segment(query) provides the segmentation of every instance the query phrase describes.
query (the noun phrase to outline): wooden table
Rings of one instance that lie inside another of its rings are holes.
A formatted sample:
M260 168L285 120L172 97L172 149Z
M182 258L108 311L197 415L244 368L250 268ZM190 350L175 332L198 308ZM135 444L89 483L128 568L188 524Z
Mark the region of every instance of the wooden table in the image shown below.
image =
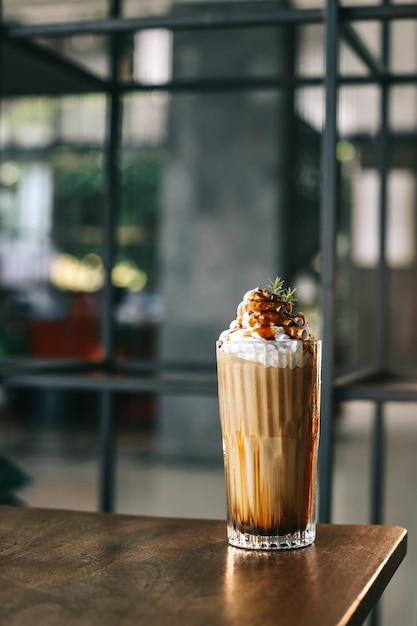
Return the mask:
M406 553L406 530L396 527L360 525L319 525L316 543L304 549L281 552L252 552L227 546L224 521L137 517L133 516L40 509L0 507L0 624L10 626L139 626L174 625L300 626L337 626L361 624L378 599Z

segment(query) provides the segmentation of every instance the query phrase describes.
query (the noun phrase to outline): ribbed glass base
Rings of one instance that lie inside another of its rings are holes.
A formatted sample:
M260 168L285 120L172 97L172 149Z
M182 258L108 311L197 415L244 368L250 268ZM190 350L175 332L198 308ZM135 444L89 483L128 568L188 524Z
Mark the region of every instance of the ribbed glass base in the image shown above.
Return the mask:
M316 534L316 524L309 524L305 530L296 532L291 534L282 535L263 535L246 533L242 533L229 524L228 528L228 540L231 545L241 548L257 550L285 550L305 547L314 542Z

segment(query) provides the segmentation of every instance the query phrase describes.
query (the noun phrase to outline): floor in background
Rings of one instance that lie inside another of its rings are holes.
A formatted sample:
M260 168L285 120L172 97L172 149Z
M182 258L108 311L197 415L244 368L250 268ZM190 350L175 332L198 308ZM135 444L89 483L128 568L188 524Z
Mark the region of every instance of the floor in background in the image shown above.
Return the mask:
M137 453L135 441L130 434L127 438L120 437L118 443L116 511L122 513L211 518L224 518L224 495L223 472L221 466L185 466L152 461ZM415 485L417 481L417 404L387 404L385 408L387 439L386 523L406 527L409 531L408 554L385 592L381 606L381 626L416 626L417 607L417 502ZM94 441L81 437L70 440L57 434L45 433L41 437L24 440L24 434L15 430L6 434L2 451L32 477L32 484L21 494L28 505L34 506L93 510L97 509L97 486L98 470ZM337 442L335 454L334 497L334 522L347 523L367 523L370 486L369 474L370 436L372 425L373 407L372 403L350 403L343 406L337 424Z

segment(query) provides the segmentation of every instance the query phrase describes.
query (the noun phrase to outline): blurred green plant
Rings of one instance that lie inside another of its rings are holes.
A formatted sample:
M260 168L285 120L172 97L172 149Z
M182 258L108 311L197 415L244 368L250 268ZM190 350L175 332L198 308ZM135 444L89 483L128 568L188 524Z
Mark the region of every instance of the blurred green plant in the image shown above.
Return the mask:
M95 152L77 154L61 148L53 160L54 178L54 199L53 240L60 251L82 258L90 252L103 256L104 234L104 214L105 192L104 163L102 155ZM115 235L117 250L117 259L129 259L144 271L148 277L148 285L153 286L157 281L157 235L159 220L159 198L161 174L161 155L157 151L142 155L123 155L119 171L119 204L116 208L116 228Z

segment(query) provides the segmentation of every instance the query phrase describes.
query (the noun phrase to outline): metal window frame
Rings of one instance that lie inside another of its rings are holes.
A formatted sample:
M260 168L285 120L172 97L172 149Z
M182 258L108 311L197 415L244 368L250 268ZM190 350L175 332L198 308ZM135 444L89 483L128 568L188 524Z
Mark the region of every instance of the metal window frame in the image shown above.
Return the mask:
M319 513L321 521L331 521L333 457L333 416L335 399L344 400L366 398L376 402L374 434L372 521L382 521L383 502L384 444L383 402L390 399L417 400L417 384L412 376L407 388L400 391L391 384L396 375L386 371L386 355L380 352L375 370L356 372L348 376L336 378L334 368L336 255L335 250L338 187L336 162L338 89L343 85L375 84L381 88L380 133L380 255L382 260L378 274L378 311L383 312L386 289L385 245L388 115L388 92L391 85L417 84L417 73L393 74L388 67L388 25L393 20L417 19L417 4L390 5L385 1L378 6L340 7L338 0L326 0L325 9L300 9L279 7L272 1L199 3L194 7L188 4L186 12L136 18L121 18L121 0L113 0L109 19L79 21L55 24L13 25L2 22L0 1L0 40L14 46L29 46L65 72L71 70L71 63L32 43L33 38L46 38L88 34L110 36L112 65L110 80L103 80L78 67L72 68L94 90L107 94L109 106L108 138L106 143L107 199L105 210L107 267L103 319L104 360L99 363L72 362L0 361L0 381L7 386L32 386L96 390L100 395L100 453L99 506L102 511L111 511L114 507L114 417L112 413L112 396L116 391L186 393L191 370L177 364L133 363L123 369L132 375L125 379L118 377L114 360L111 316L112 302L110 272L114 250L114 220L117 207L117 160L120 149L121 95L133 91L162 90L167 91L246 90L264 88L323 86L326 97L326 119L323 133L322 160L323 181L321 215L323 341L322 416L320 466L320 500ZM173 81L161 84L145 85L136 82L120 83L117 75L118 37L144 29L163 28L175 31L257 28L288 25L296 26L321 23L325 29L326 74L322 77L249 78ZM375 57L353 27L355 22L371 20L384 24L382 58ZM341 37L370 71L367 76L340 76L338 65L338 50ZM193 393L213 394L216 389L215 372L202 370L193 381ZM387 320L379 316L379 343L382 347L382 329ZM97 371L102 375L98 378L87 375Z

